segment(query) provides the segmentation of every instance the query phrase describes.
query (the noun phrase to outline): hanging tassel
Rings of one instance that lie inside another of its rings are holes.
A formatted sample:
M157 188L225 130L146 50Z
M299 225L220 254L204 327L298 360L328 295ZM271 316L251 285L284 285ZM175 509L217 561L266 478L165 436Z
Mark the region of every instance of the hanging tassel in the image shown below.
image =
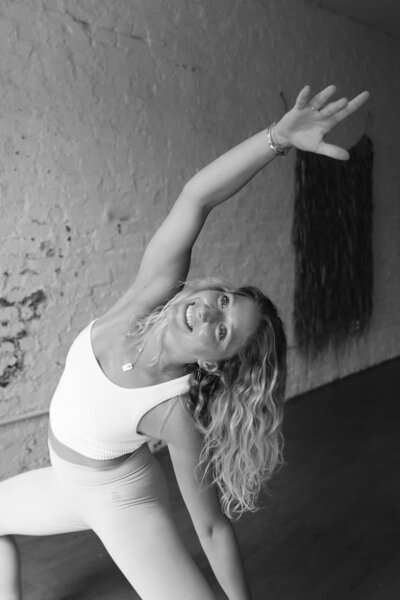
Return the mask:
M345 163L323 156L298 150L296 158L296 179L294 220L292 236L296 256L295 269L294 319L296 340L301 350L307 354L316 355L329 345L339 348L351 335L365 333L372 311L373 266L372 245L372 182L373 146L370 138L365 134L350 151L350 159Z

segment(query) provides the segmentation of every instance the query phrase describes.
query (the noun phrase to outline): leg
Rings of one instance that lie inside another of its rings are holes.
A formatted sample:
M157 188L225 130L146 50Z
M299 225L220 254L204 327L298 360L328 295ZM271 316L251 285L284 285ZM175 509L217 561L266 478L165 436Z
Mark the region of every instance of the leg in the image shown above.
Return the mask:
M0 536L13 534L30 535L49 535L84 530L89 528L72 508L56 479L52 467L47 467L23 473L0 483Z
M210 588L185 548L171 517L165 476L159 463L146 446L137 451L123 463L111 469L101 470L73 466L53 457L53 466L63 482L63 489L74 505L78 505L83 519L102 541L110 555L143 600L215 600Z
M1 536L0 539L0 597L4 600L22 600L21 577L21 566L18 548L14 539L12 536Z
M22 599L19 554L11 534L40 535L46 535L88 529L81 519L74 513L68 505L62 492L59 488L54 476L53 469L49 467L28 472L9 479L0 483L0 598L6 600L18 600Z
M170 515L161 508L152 507L136 507L122 515L118 515L97 527L97 533L114 561L143 600L191 600L215 600L210 588L185 548Z

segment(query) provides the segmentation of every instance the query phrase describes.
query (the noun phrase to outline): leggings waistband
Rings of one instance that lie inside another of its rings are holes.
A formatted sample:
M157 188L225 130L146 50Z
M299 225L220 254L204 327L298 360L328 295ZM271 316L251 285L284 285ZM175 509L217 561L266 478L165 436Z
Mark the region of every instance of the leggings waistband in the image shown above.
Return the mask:
M133 451L133 452L110 459L102 460L93 459L81 454L65 445L56 438L49 423L48 434L48 445L58 457L68 462L78 465L85 466L100 470L112 468L124 462L141 448L141 446Z

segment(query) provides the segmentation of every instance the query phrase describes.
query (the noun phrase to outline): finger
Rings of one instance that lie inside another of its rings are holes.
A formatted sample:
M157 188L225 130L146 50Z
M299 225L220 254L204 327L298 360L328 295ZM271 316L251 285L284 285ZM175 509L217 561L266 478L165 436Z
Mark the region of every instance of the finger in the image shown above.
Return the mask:
M333 145L322 142L318 149L317 153L339 160L348 160L350 156L348 152L344 149L338 146Z
M334 102L331 102L319 110L320 114L324 117L329 117L342 110L347 106L349 102L347 98L342 98Z
M346 107L345 107L340 111L336 113L335 117L338 122L342 120L357 110L367 101L369 97L369 91L364 91L349 102Z
M307 105L309 94L311 89L309 85L306 85L300 92L297 97L295 104L296 108L303 108Z
M326 104L336 91L336 85L330 85L316 95L314 97L311 102L312 107L317 110L318 110Z

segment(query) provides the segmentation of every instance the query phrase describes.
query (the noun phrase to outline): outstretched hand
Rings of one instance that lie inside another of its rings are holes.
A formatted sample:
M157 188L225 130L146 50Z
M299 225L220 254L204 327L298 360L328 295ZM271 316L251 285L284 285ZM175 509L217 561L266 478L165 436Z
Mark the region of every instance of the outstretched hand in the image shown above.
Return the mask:
M338 123L360 108L369 98L369 92L365 91L360 94L350 101L346 98L341 98L335 101L331 100L337 88L332 84L317 94L310 100L310 86L306 85L300 92L292 109L284 115L274 128L274 139L281 146L293 146L299 149L324 155L341 160L349 159L349 153L344 149L338 146L326 143L323 137Z

